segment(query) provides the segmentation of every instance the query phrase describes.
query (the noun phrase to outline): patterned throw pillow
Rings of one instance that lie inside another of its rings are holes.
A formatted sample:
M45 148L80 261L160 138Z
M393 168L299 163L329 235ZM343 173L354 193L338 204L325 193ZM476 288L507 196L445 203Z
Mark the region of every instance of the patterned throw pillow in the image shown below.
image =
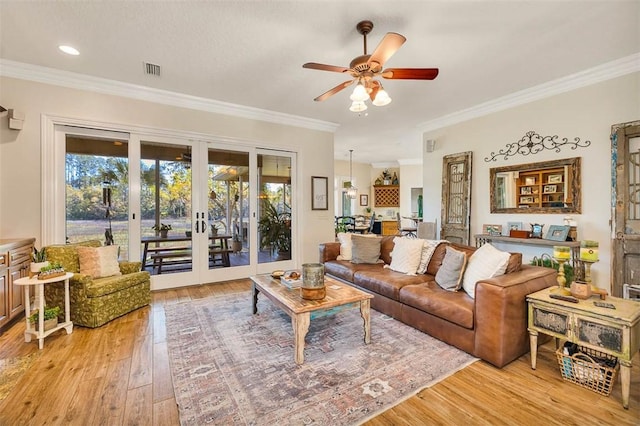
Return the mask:
M501 251L490 244L485 244L476 250L470 258L463 279L463 287L470 297L475 298L475 287L477 282L481 280L487 279L504 274L510 258L510 253Z
M112 245L95 248L91 247L84 247L78 246L77 248L80 265L80 273L88 275L94 278L98 278L121 275L118 260L118 246Z
M416 273L420 274L424 274L426 272L428 265L435 250L440 243L446 242L446 240L433 240L423 239L423 246L422 250L420 263Z
M382 239L377 237L369 237L361 235L354 235L351 237L352 247L352 257L351 262L354 263L373 264L378 263L381 251L381 243Z
M461 288L463 276L467 262L467 257L464 252L456 250L448 245L446 248L446 253L442 263L435 277L435 280L438 285L444 289L450 291L456 291Z
M394 246L393 250L391 254L392 260L390 265L385 265L386 268L409 275L415 275L420 262L423 244L423 240L414 238L398 237L393 238Z

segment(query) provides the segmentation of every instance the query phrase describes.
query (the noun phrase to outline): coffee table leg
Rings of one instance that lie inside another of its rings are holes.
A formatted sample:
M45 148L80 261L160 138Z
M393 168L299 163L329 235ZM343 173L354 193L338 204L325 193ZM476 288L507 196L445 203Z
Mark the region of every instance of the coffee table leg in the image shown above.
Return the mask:
M370 301L371 300L367 299L360 302L360 312L364 322L364 340L366 344L370 344Z
M294 314L292 317L292 324L294 332L294 340L295 360L296 364L302 365L304 361L304 354L305 338L309 328L310 320L310 312L304 312L306 313Z
M252 285L252 310L253 314L257 314L257 305L258 295L259 291L254 282Z

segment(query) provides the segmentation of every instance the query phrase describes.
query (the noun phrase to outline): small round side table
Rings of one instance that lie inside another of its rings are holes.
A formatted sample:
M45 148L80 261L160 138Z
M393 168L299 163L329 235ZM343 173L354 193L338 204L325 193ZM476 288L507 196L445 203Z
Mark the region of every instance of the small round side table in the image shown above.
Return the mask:
M26 324L25 337L25 342L30 342L33 335L39 342L39 349L43 349L44 342L44 338L56 331L63 328L66 330L67 334L71 334L73 330L73 324L70 317L69 280L74 274L68 272L61 276L40 280L35 275L33 278L25 277L14 281L14 284L24 286L24 296ZM65 296L65 305L64 307L65 321L59 324L55 327L49 330L44 331L44 314L39 315L39 321L38 328L34 329L29 319L31 312L29 290L32 285L34 285L39 304L38 308L40 313L44 313L44 285L53 283L60 282L64 280Z

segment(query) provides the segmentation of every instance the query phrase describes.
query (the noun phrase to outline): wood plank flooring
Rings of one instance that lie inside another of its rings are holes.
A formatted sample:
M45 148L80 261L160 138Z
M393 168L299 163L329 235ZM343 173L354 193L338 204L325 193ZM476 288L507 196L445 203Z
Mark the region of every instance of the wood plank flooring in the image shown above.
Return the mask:
M0 402L0 425L179 425L179 418L171 381L166 340L164 306L219 293L250 291L249 279L154 292L151 306L140 309L96 329L76 327L70 336L62 330L45 339L44 347L30 369L22 377L6 399ZM562 380L559 371L552 344L547 344L539 350L537 370L530 370L530 356L526 355L499 370L481 360L366 422L370 426L433 424L454 425L556 425L640 425L640 355L636 354L633 367L629 410L622 409L620 384L617 378L611 396L605 397ZM24 321L18 321L0 336L0 360L38 352L37 342L24 343Z

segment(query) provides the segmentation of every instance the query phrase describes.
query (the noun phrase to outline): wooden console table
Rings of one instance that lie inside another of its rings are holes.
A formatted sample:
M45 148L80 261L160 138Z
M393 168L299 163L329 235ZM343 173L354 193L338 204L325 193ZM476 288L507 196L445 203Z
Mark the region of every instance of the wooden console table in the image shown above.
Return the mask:
M499 242L520 245L526 245L547 247L560 246L570 247L572 256L572 265L574 268L581 267L579 259L580 255L580 241L558 241L536 238L516 238L505 236L497 236L486 234L476 234L474 236L476 243L476 247L480 247L486 243Z
M622 388L623 408L628 409L631 377L632 358L640 348L640 303L615 297L608 297L605 301L614 305L615 309L594 306L593 302L599 299L591 298L575 303L554 299L549 296L551 289L547 288L527 296L528 308L528 330L530 334L531 368L536 369L537 345L537 333L542 333L617 357L620 363L620 377ZM557 339L555 347L559 347Z

